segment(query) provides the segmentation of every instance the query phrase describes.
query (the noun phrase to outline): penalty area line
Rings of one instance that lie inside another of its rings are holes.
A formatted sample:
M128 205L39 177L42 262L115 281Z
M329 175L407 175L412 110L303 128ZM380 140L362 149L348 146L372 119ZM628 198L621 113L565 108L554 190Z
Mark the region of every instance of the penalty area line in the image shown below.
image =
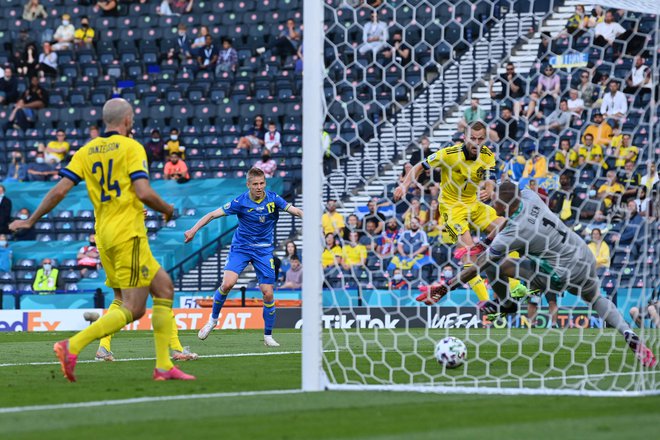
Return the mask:
M217 398L240 397L293 394L298 394L304 392L299 389L293 389L289 390L269 390L257 391L235 392L227 392L200 394L176 395L146 397L125 399L82 402L14 407L0 408L0 414L4 414L19 413L33 411L41 411L85 408L147 403L158 402Z

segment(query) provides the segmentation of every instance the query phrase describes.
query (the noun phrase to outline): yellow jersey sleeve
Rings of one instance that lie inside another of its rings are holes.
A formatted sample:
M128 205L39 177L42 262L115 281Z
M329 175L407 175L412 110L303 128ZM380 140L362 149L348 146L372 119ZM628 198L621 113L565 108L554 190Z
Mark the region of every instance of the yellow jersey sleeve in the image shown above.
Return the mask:
M77 185L80 181L84 180L84 169L83 156L84 147L83 147L73 155L72 159L66 167L60 170L59 175L62 177L67 178L73 181Z
M134 142L129 147L127 151L127 169L131 182L142 178L149 179L148 168L148 164L145 150L138 142Z
M446 165L450 165L449 159L445 148L430 155L424 160L425 168L434 167L432 168L438 167L444 164Z

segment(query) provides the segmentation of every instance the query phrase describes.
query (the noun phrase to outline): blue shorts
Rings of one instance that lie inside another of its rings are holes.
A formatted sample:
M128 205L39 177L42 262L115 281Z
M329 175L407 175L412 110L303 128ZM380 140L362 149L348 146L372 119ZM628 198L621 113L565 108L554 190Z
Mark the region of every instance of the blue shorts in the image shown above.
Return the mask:
M273 257L273 247L248 249L242 248L238 249L231 245L225 269L240 274L244 270L248 263L252 263L256 273L259 284L275 284L275 269Z

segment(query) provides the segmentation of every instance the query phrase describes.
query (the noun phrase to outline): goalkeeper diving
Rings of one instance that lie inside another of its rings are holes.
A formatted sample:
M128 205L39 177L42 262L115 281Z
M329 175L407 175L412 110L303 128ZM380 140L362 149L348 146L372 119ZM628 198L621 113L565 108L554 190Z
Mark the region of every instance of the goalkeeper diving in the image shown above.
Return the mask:
M560 294L566 291L579 296L592 307L605 322L620 333L644 367L656 367L657 361L653 353L632 330L614 304L600 293L600 282L596 272L596 260L585 242L558 218L532 190L520 190L512 182L503 182L493 195L494 207L498 214L506 217L504 224L498 231L489 248L478 256L474 265L463 269L455 279L432 287L428 292L427 301L437 302L451 290L473 278L482 271L489 279L498 300L482 302L480 308L482 313L516 313L519 304L507 294L507 287L502 278L518 276L529 282L530 288ZM518 250L520 259L507 258L508 253Z

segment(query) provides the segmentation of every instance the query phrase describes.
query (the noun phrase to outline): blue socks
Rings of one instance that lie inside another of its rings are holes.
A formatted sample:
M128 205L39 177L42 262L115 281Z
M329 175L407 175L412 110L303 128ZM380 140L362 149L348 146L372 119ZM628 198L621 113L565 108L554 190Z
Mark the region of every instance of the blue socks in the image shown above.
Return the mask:
M272 331L274 326L276 315L276 306L274 300L268 303L264 301L263 306L264 332L265 335L272 335Z
M211 317L216 320L218 319L221 310L228 296L229 292L225 293L220 290L220 288L215 291L214 298Z

